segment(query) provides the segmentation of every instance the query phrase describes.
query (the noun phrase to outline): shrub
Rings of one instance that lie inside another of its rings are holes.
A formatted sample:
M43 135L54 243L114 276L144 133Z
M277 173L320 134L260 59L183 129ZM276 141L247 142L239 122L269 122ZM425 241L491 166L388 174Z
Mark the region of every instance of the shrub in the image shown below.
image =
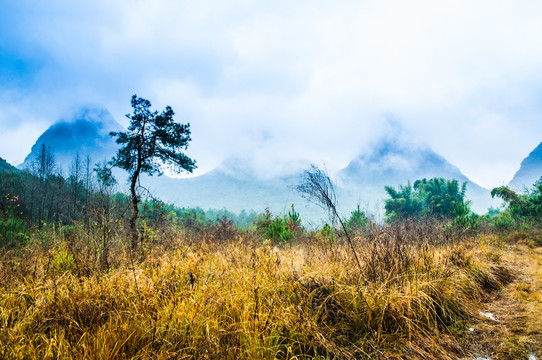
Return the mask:
M62 247L54 252L52 261L51 262L52 267L56 272L61 273L68 271L72 271L76 268L75 264L75 260L73 256L69 252L67 249Z
M453 208L456 215L452 223L452 225L458 228L463 229L477 229L479 226L479 216L470 212L468 205L464 203L460 203L458 204L454 204Z
M257 232L277 245L284 245L293 238L295 234L299 234L302 230L301 225L301 221L299 215L295 210L293 204L291 210L286 216L282 217L277 216L273 218L273 216L269 209L267 208L264 213L258 215L256 225Z
M264 234L272 220L272 214L269 209L267 207L263 213L257 215L255 223L257 230L260 234Z
M513 219L521 222L525 221L533 223L539 223L542 218L542 176L533 186L533 188L523 193L518 193L505 186L494 188L491 192L492 197L497 197L502 199L506 205L506 210Z
M491 223L496 230L501 231L510 230L516 228L518 225L516 221L513 217L510 212L506 211L500 213L494 217L492 219Z
M331 226L327 223L326 223L319 232L318 237L321 242L325 244L330 244L334 243L335 239L334 232Z
M294 234L300 234L303 230L301 224L301 219L299 215L300 214L295 211L295 207L292 203L291 208L291 209L288 213L288 214L285 218L286 221L288 225L289 230Z
M13 217L8 217L10 218L4 219L0 218L0 246L15 246L24 244L29 237L28 233L28 229L26 223L21 219Z
M277 217L271 221L265 233L265 237L273 241L273 243L280 245L285 245L289 240L293 238L294 234L290 230L286 221L279 217Z
M19 197L7 194L0 198L0 246L15 246L24 243L28 238L28 227L25 221L21 218L22 214L19 201Z
M346 221L345 225L349 231L354 233L359 232L364 229L368 225L369 221L369 219L364 212L360 210L360 207L358 203L357 208L357 209L351 212L351 214L350 218Z
M415 181L412 187L410 183L405 186L400 185L398 189L388 186L384 187L390 198L385 200L385 212L388 219L392 221L423 216L441 219L452 219L456 217L455 207L460 206L464 207L468 210L469 204L465 199L466 187L466 182L460 185L457 180L449 180L441 178L434 178L429 180L425 179Z
M237 233L237 229L233 226L233 220L229 220L224 214L222 217L217 219L217 224L215 229L213 233L213 237L215 240L224 241L229 239L233 239Z
M66 241L71 242L75 240L77 235L77 228L73 225L64 225L60 230L63 236Z

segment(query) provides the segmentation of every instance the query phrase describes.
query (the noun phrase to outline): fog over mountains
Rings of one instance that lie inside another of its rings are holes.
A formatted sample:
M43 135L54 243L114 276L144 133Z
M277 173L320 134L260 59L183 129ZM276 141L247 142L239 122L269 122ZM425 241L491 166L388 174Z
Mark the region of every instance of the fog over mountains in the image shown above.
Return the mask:
M253 209L260 212L267 207L274 213L285 213L293 203L301 215L316 222L325 217L325 213L299 196L294 189L301 179L303 172L310 164L309 160L297 159L278 167L284 169L277 173L267 173L263 176L254 170L251 157L247 155L243 158L227 158L220 166L202 175L188 178L174 178L166 176L142 177L141 184L155 196L167 202L172 202L181 207L224 208L236 212ZM348 214L359 204L370 211L379 210L386 196L384 186L411 183L418 179L437 177L467 181L467 196L471 201L474 212L484 214L488 207L498 204L491 198L489 191L472 182L455 166L423 144L413 144L396 125L392 131L369 146L369 150L361 153L350 162L348 166L331 176L336 181L339 207L344 214ZM83 108L70 119L63 119L53 125L40 136L20 168L28 167L42 145L48 145L53 151L59 167L66 176L76 153L83 157L90 156L93 164L113 157L118 146L108 132L123 130L122 126L114 120L108 111L102 108ZM515 187L530 186L542 173L542 143L525 159L511 184ZM119 180L119 191L125 191L127 174L118 169L115 173ZM269 168L276 169L276 164L269 164Z
M347 195L344 198L349 207L355 206L357 202L367 201L376 202L387 197L383 187L389 185L396 186L400 184L414 183L417 179L440 177L447 179L455 179L461 182L467 182L467 196L472 202L472 207L475 212L484 213L488 207L497 204L491 198L489 190L483 188L471 181L455 166L425 145L412 143L402 135L398 130L376 141L371 147L370 150L359 155L350 162L348 166L340 171L337 175L339 185Z
M110 113L105 108L93 107L83 107L69 119L62 119L51 126L41 135L33 146L22 164L17 167L22 168L28 168L38 153L43 144L48 146L53 150L57 164L64 174L68 174L72 162L77 152L82 157L89 155L94 163L107 159L108 160L116 153L117 145L109 135L110 131L120 131L124 130L122 126L114 120Z

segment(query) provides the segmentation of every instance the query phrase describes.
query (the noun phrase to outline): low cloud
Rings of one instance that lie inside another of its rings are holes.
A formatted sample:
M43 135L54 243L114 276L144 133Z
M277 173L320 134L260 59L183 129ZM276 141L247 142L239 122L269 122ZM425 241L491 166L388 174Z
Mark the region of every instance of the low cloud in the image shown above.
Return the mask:
M181 122L191 122L193 137L190 152L204 172L217 166L226 157L249 153L264 162L303 159L326 162L332 172L344 166L373 139L387 132L384 119L391 114L407 131L461 168L472 180L488 187L508 182L521 161L542 139L541 104L542 74L542 26L538 18L542 5L528 1L482 2L452 1L340 1L332 3L315 1L278 1L266 4L238 0L225 2L121 1L102 1L80 3L19 1L7 5L0 18L2 65L0 112L0 155L13 163L22 160L42 130L80 104L95 103L107 107L119 122L126 124L130 96L135 93L151 100L158 109L171 104Z

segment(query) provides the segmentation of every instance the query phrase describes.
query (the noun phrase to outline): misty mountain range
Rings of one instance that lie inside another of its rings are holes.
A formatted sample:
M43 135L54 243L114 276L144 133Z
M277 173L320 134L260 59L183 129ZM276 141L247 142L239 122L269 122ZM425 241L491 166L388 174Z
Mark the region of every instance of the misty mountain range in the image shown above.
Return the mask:
M295 160L290 168L298 169L287 174L270 174L264 179L258 177L245 158L227 158L220 166L200 176L188 178L154 177L143 176L140 183L155 196L167 202L172 202L181 207L224 208L236 212L253 209L260 212L267 207L274 213L286 213L293 203L304 218L316 221L327 216L324 212L300 197L294 188L302 178L303 170L309 168L310 162L302 159ZM455 166L423 144L412 144L397 129L373 144L368 151L360 154L350 162L348 166L331 176L336 180L338 201L341 211L347 214L359 204L371 212L377 212L386 196L383 186L413 183L416 179L439 177L467 182L467 196L472 202L473 211L484 214L488 207L498 204L491 198L489 190L472 182ZM104 108L83 108L70 119L58 121L40 136L19 168L28 168L43 144L49 146L54 153L57 164L65 176L77 152L83 159L88 155L93 163L111 159L118 147L108 132L125 130ZM509 184L517 190L529 187L542 175L542 143L521 163L521 167ZM119 190L123 190L127 176L125 172L118 170L114 174L119 180ZM1 160L0 169L10 165Z

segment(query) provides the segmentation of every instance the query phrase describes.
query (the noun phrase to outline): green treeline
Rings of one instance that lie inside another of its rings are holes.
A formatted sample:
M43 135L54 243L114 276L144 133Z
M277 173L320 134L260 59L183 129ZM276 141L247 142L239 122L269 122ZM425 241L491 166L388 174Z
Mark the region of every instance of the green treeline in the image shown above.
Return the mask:
M113 179L108 183L104 171L110 171L105 164L92 164L88 157L84 158L76 154L67 177L57 171L54 155L48 147L42 146L31 167L24 171L0 170L0 245L11 246L24 243L32 231L49 225L60 226L78 225L86 228L97 227L103 234L104 243L114 235L126 230L132 204L130 196L117 190L119 186ZM466 229L476 229L482 226L491 226L497 229L519 229L535 225L542 219L542 178L529 190L524 193L517 193L506 187L493 188L492 195L505 201L502 209L490 209L487 215L479 216L471 211L469 202L465 197L467 184L453 180L434 178L420 180L396 187L385 186L388 197L384 202L386 222L423 218L430 218L446 222L451 226ZM284 216L276 216L267 211L259 214L252 210L236 214L225 209L180 208L157 199L150 198L140 202L138 206L140 214L138 228L142 236L165 226L175 226L194 230L215 227L226 235L229 228L247 229L252 227L266 238L278 244L283 244L303 233L302 221L294 207ZM349 232L362 234L373 222L372 217L358 206L344 221ZM326 225L321 236L331 238L330 226Z
M491 191L492 197L501 198L504 203L501 209L489 208L487 214L481 216L472 212L470 206L470 202L465 198L467 183L460 184L457 180L450 180L439 178L417 180L412 184L401 185L397 188L386 186L385 189L389 197L384 201L386 218L387 222L419 218L431 218L448 222L455 227L476 229L482 226L490 226L497 230L519 230L538 226L542 217L542 177L531 188L522 193L518 193L505 186L496 188Z
M84 159L77 154L74 159L68 177L57 171L53 153L48 147L43 146L31 167L23 171L0 170L0 246L11 246L23 244L33 230L49 226L63 227L75 225L87 228L100 227L102 231L117 232L125 225L130 212L131 200L128 195L117 191L116 181L106 182L103 174L106 164L92 164L88 157ZM256 221L257 212L243 210L238 214L222 209L180 208L157 199L150 198L140 202L139 207L141 214L139 225L140 229L158 228L164 224L196 229L215 225L225 221L231 222L231 226L246 228Z

